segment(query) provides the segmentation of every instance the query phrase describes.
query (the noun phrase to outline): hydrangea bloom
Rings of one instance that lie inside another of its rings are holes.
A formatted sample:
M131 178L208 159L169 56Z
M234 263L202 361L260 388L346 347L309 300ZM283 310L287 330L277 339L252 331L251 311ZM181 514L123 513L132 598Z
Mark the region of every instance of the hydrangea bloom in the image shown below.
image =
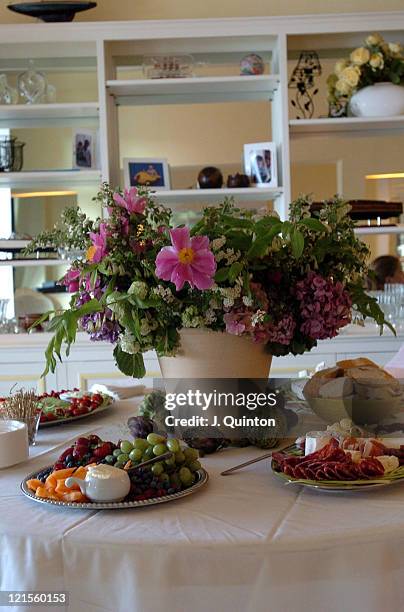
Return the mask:
M184 285L187 281L190 286L201 290L205 290L211 288L214 282L213 276L216 270L216 262L213 254L209 248L209 240L207 236L195 236L191 238L189 228L185 227L170 230L172 246L163 247L156 257L156 276L161 279L173 282L178 292Z
M143 214L147 203L146 198L142 196L139 196L136 187L131 187L129 190L125 188L123 196L118 193L114 193L113 198L116 203L123 208L125 208L130 214L137 213Z
M307 277L296 284L296 295L300 303L300 314L303 322L300 327L301 332L313 340L317 340L335 337L339 329L348 324L351 320L351 312L352 302L350 297L341 282L335 282L312 271L308 273Z

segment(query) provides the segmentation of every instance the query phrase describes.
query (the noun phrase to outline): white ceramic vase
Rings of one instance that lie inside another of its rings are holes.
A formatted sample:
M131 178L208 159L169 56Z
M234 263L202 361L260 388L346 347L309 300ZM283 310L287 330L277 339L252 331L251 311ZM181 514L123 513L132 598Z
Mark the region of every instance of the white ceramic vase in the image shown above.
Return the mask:
M264 346L253 342L250 338L237 336L222 332L216 332L206 329L184 329L180 331L181 343L181 348L176 357L160 357L159 361L163 377L169 379L204 379L251 378L262 379L268 378L272 360L272 356L266 351Z
M349 110L351 115L358 117L382 117L395 116L404 114L404 87L390 82L384 82L371 85L361 89L353 95L349 103Z

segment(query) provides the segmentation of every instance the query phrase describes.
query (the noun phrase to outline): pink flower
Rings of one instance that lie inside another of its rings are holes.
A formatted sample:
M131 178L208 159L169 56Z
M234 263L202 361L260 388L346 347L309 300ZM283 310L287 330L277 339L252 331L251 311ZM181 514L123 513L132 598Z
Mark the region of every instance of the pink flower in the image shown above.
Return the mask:
M146 198L142 196L139 196L136 187L131 187L129 190L125 188L123 196L118 193L114 193L113 196L114 201L120 206L126 209L130 214L134 213L138 213L143 214L146 206Z
M246 329L246 325L240 320L239 315L232 313L226 313L223 318L226 325L226 332L230 334L240 336Z
M195 287L201 290L209 289L213 285L214 281L213 277L216 270L216 262L213 254L209 249L209 240L207 236L200 236L190 237L189 228L183 227L170 230L170 234L172 246L163 247L156 257L156 276L161 279L173 282L178 292L187 281L191 287Z
M90 232L90 238L93 244L91 245L87 251L87 258L90 262L95 263L100 263L107 253L107 228L105 223L100 223L99 229L99 233Z
M64 277L62 282L67 288L69 293L76 293L79 289L80 271L76 269L72 268L73 269L69 269Z

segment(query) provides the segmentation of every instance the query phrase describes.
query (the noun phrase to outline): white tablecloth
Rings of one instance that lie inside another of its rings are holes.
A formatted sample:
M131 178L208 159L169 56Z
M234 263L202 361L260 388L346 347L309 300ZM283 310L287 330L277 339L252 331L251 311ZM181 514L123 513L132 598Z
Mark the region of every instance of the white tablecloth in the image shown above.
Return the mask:
M66 428L58 427L40 431L38 444L29 462L0 472L0 590L65 590L70 592L70 612L205 612L212 609L221 612L338 612L352 609L361 612L397 611L404 608L404 487L399 485L377 491L354 494L316 493L280 483L270 473L266 461L226 477L220 476L220 471L263 452L256 449L228 449L202 460L210 475L209 485L196 494L175 502L142 509L90 512L48 507L25 498L19 490L20 481L27 473L52 462L71 439L91 431L112 440L124 435L127 416L135 412L136 401L118 402L111 412Z

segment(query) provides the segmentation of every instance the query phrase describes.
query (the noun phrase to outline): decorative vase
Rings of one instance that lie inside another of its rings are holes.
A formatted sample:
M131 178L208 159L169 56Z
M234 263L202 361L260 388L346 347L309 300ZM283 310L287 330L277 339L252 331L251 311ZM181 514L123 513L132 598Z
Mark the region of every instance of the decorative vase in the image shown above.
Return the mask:
M7 77L5 74L0 74L0 105L7 104L16 104L18 101L18 94L17 90L13 88L8 84Z
M46 91L47 83L45 75L41 72L35 70L34 61L29 59L29 66L28 70L20 74L17 79L18 85L18 89L22 98L25 99L27 104L33 104L40 103Z
M184 329L180 331L181 348L176 357L158 357L163 377L169 379L222 379L233 378L268 379L272 357L265 349L264 345L255 343L248 337L231 335L225 332L217 332L206 329Z
M363 88L353 95L349 103L349 110L351 115L358 117L379 117L395 116L404 114L404 87L390 82L382 82Z

